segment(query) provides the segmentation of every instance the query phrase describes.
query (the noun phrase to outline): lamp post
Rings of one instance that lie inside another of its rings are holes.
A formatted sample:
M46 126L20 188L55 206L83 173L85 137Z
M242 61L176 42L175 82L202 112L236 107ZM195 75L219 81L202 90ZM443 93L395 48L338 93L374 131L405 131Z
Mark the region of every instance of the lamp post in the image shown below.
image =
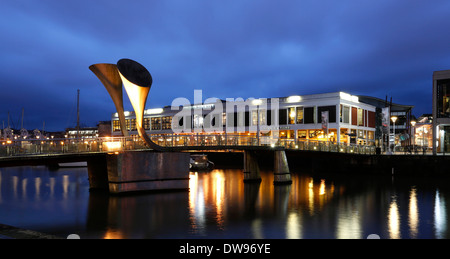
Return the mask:
M397 121L398 117L394 116L392 116L391 119L393 122L393 129L394 143L393 150L391 151L395 152L395 122ZM390 144L390 141L389 142Z
M413 139L412 137L413 145L413 151L415 151L415 129L416 121L412 120L414 121L411 121L412 129L412 133Z
M252 104L256 106L257 112L257 134L256 132L257 138L257 146L261 145L260 144L260 123L259 106L264 102L260 99L256 99L252 101Z

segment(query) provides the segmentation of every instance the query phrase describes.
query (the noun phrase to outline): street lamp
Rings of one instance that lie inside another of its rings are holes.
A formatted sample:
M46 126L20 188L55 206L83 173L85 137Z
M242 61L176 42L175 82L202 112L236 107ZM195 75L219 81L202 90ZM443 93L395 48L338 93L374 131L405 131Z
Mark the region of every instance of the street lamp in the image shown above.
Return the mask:
M412 120L414 121L411 121L412 129L412 133L413 139L412 137L413 143L413 151L415 151L415 129L416 121Z
M256 99L252 101L252 104L256 106L257 112L257 134L256 132L257 138L257 146L261 145L260 144L260 123L259 106L264 102L260 99Z
M393 129L394 143L393 152L395 152L395 122L397 121L398 117L394 116L392 116L391 119L393 122Z

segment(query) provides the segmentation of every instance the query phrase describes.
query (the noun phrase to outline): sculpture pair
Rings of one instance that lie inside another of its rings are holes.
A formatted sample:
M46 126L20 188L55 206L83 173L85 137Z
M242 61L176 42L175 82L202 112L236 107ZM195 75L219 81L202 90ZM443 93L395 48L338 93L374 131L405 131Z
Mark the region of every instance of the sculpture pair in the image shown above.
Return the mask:
M139 135L144 142L151 148L160 151L164 149L152 141L146 133L143 127L143 116L148 95L153 82L152 77L148 70L143 66L135 61L128 59L121 59L115 64L108 64L104 63L91 65L89 68L99 79L105 87L110 95L115 105L119 118L121 130L125 137L129 136L128 131L126 127L123 102L123 93L122 86L125 88L136 115L136 127Z

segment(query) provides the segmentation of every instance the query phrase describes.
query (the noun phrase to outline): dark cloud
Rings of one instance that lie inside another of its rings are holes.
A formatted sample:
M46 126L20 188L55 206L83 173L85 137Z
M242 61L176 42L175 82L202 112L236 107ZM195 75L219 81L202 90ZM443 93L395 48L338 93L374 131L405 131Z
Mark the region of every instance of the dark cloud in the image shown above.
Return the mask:
M147 104L148 108L169 105L175 97L185 97L193 101L194 89L202 89L204 98L268 97L341 91L384 98L387 94L400 103L416 105L415 114L431 113L431 78L433 70L450 69L450 41L448 13L450 2L443 0L430 2L409 0L353 1L272 0L249 1L205 1L199 0L115 1L99 0L93 1L17 0L3 3L0 12L0 51L1 71L0 120L6 121L8 110L17 119L24 107L26 126L30 128L41 128L44 120L49 130L61 130L75 123L76 90L81 89L81 121L90 126L101 120L109 120L115 108L108 94L88 68L91 64L103 62L114 63L121 58L132 58L146 66L155 78ZM127 110L132 106L126 101Z

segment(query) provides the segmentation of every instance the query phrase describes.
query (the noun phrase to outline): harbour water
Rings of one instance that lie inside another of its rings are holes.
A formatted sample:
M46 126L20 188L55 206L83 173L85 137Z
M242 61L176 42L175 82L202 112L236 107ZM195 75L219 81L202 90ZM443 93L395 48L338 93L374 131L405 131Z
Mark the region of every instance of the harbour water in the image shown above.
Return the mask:
M363 172L355 172L343 175L324 172L292 172L292 185L274 186L272 172L262 172L262 182L258 184L243 184L243 170L232 169L216 170L209 172L194 172L190 174L190 191L140 194L113 196L89 191L87 168L49 170L46 166L0 168L0 223L64 237L74 233L83 238L105 239L114 238L139 239L143 238L160 239L173 238L202 239L228 238L259 239L323 239L364 239L373 233L384 239L412 238L423 239L450 238L448 208L450 201L450 191L448 179L389 175L368 175Z

